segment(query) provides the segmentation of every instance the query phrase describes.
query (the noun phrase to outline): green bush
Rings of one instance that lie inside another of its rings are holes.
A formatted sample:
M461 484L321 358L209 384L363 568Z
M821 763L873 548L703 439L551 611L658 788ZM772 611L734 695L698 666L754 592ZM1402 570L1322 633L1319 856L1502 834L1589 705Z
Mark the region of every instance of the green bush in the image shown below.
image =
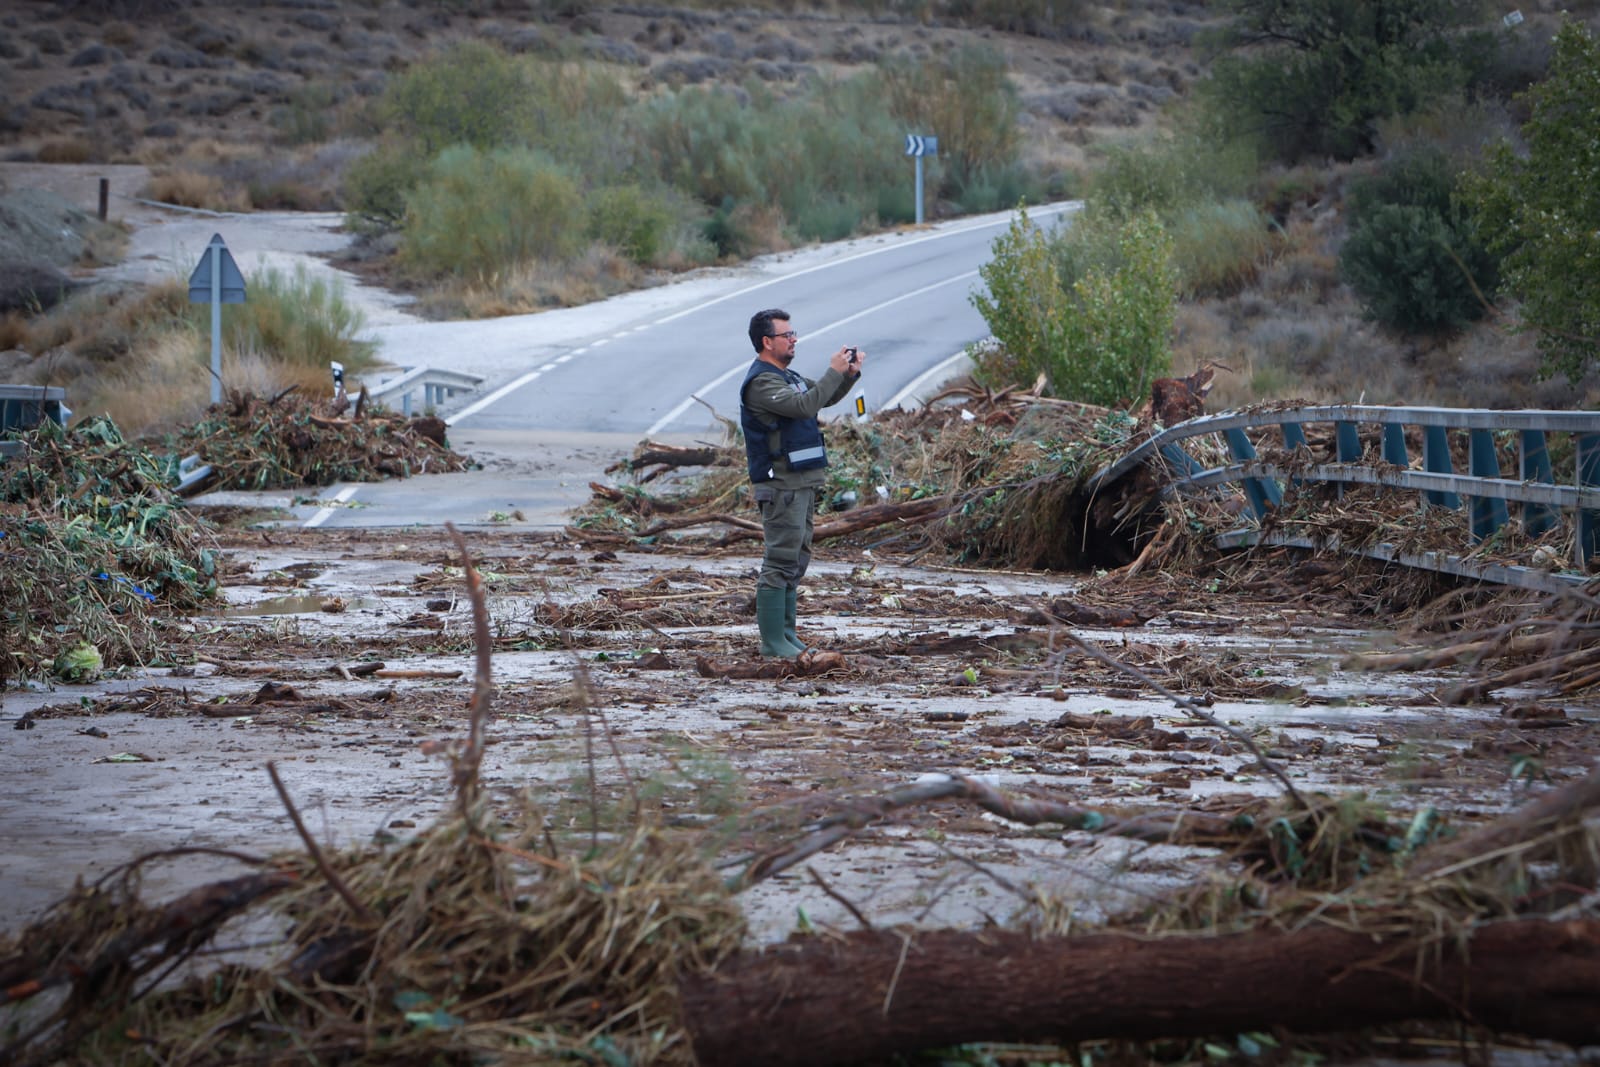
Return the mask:
M1521 300L1521 322L1537 332L1545 373L1562 372L1575 382L1600 356L1600 262L1595 234L1600 231L1600 110L1595 104L1600 75L1600 42L1579 22L1569 22L1557 33L1550 77L1528 93L1533 112L1522 133L1528 146L1525 157L1504 143L1491 155L1489 172L1480 180L1469 181L1467 190L1480 226L1494 252L1504 257L1506 287Z
M1130 217L1117 237L1124 264L1115 271L1093 269L1073 287L1072 313L1065 317L1064 345L1050 378L1057 396L1108 406L1136 403L1146 396L1154 379L1170 370L1172 325L1175 317L1177 276L1172 264L1172 241L1153 212Z
M1439 96L1463 88L1471 78L1471 64L1483 55L1482 34L1469 29L1480 19L1477 0L1373 0L1357 4L1344 0L1225 0L1233 19L1216 41L1224 52L1213 61L1210 76L1201 84L1201 93L1226 131L1260 138L1265 150L1286 163L1324 155L1346 160L1371 151L1378 118L1413 111Z
M1241 199L1196 203L1175 214L1168 223L1173 242L1173 259L1184 295L1190 298L1227 296L1236 293L1255 278L1261 266L1271 258L1275 248L1274 234L1269 220L1253 202Z
M907 131L938 136L938 161L943 179L932 192L942 196L976 187L986 174L1004 170L1016 162L1021 144L1019 96L1009 77L1003 55L987 46L968 46L940 60L888 59L881 64L871 92L874 104L885 109Z
M1391 328L1416 333L1452 331L1482 317L1498 282L1498 264L1477 238L1474 222L1455 199L1456 176L1446 156L1434 149L1422 149L1399 157L1377 174L1353 185L1350 197L1351 230L1339 257L1342 275L1356 293L1367 316Z
M386 141L356 160L346 169L342 184L342 196L348 218L346 223L357 231L397 226L405 216L406 196L417 183L424 170L412 148L399 142Z
M1170 335L1175 312L1178 276L1172 264L1172 242L1158 218L1146 211L1123 220L1089 214L1055 236L1032 224L1023 209L993 245L994 258L979 269L987 290L971 298L1006 353L980 362L980 374L1004 370L1029 383L1042 372L1053 396L1105 405L1123 404L1143 396L1153 380L1170 368ZM1070 279L1063 275L1063 262L1078 275ZM1076 253L1063 256L1062 247L1071 247Z
M373 343L358 339L366 323L362 311L347 301L339 280L312 275L300 264L290 274L271 268L251 275L247 282L248 301L223 309L223 345L235 352L255 352L274 362L315 369L326 369L331 361L339 361L351 372L375 365ZM205 337L209 329L209 309L198 304L189 311L197 333Z
M1088 195L1098 204L1123 216L1153 209L1168 219L1196 203L1242 197L1257 173L1255 152L1244 139L1225 141L1209 134L1195 133L1160 137L1107 148L1105 161L1094 171Z
M973 294L971 300L1006 353L1004 358L995 358L989 365L1016 373L1014 381L993 380L982 383L997 388L1019 383L1029 384L1042 373L1048 380L1054 356L1064 345L1064 319L1068 312L1069 298L1060 275L1050 233L1031 221L1025 209L1019 209L1008 227L991 245L992 260L979 269L986 291Z
M468 146L456 146L441 153L428 170L426 178L408 196L402 259L419 274L434 276L444 274L480 280L536 261L567 261L580 250L584 241L584 210L579 185L566 171L528 149L509 149L481 152Z
M465 144L484 149L520 142L525 131L526 82L518 61L490 43L463 40L437 56L411 65L391 83L385 94L384 109L396 126L420 147L423 160L451 145Z
M655 264L666 250L680 209L667 194L647 190L635 183L603 188L590 193L586 199L588 236L613 246L634 262L643 265Z

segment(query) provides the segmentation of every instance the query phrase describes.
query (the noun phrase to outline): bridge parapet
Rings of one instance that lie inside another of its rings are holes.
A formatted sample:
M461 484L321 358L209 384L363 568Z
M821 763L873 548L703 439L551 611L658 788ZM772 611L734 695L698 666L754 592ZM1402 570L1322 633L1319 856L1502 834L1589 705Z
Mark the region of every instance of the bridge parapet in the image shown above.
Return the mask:
M1196 418L1156 432L1090 478L1086 486L1095 494L1159 455L1171 474L1162 495L1193 493L1228 483L1240 486L1256 526L1225 532L1217 540L1224 547L1263 543L1339 548L1430 569L1534 588L1570 587L1586 580L1584 574L1600 550L1600 412L1337 405L1264 406ZM1451 553L1407 551L1389 543L1358 547L1336 544L1337 536L1318 538L1270 527L1284 503L1286 490L1327 485L1336 500L1347 486L1362 485L1416 492L1421 508L1465 509L1472 541L1481 545L1511 529L1530 540L1570 534L1570 551L1538 568L1470 561ZM1319 423L1331 430L1331 462L1320 462L1313 454L1304 428ZM1206 466L1194 454L1225 455L1232 461ZM1456 473L1456 458L1464 458L1465 473ZM1570 573L1554 573L1563 561Z

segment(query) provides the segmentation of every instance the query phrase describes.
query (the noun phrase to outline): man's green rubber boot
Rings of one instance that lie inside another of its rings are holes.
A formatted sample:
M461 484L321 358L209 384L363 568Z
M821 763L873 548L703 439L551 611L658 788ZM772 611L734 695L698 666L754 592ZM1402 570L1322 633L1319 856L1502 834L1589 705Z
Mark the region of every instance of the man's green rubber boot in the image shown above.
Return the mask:
M794 645L802 652L807 651L807 646L797 638L797 588L793 586L786 587L784 637L790 643Z
M802 650L798 645L789 641L785 635L786 615L786 598L784 589L765 586L759 586L757 590L757 617L760 636L760 651L762 656L794 660Z

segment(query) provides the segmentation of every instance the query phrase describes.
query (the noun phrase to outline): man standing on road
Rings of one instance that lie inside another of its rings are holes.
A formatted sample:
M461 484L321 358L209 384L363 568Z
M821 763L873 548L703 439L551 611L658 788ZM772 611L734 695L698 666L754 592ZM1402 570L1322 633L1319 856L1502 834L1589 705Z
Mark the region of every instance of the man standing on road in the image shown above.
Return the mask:
M810 562L817 490L826 483L827 457L817 415L823 408L840 402L859 378L866 354L853 346L840 349L831 357L828 370L818 382L790 370L798 339L786 310L770 309L757 312L749 322L749 337L757 355L741 387L740 418L754 498L761 513L765 550L757 586L757 610L761 656L795 659L804 649L796 634L798 584Z

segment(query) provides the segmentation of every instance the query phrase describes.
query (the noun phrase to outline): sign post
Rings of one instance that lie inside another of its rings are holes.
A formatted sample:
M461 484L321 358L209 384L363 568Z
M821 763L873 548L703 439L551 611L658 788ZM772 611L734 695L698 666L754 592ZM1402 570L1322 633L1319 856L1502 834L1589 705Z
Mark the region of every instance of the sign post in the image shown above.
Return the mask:
M242 274L220 235L213 236L189 280L189 299L191 303L211 303L211 404L218 404L221 399L221 305L225 303L244 303L246 298L245 283Z
M938 142L937 137L908 134L906 138L906 147L905 154L915 158L915 220L918 225L922 224L924 217L924 196L923 157L937 154Z

